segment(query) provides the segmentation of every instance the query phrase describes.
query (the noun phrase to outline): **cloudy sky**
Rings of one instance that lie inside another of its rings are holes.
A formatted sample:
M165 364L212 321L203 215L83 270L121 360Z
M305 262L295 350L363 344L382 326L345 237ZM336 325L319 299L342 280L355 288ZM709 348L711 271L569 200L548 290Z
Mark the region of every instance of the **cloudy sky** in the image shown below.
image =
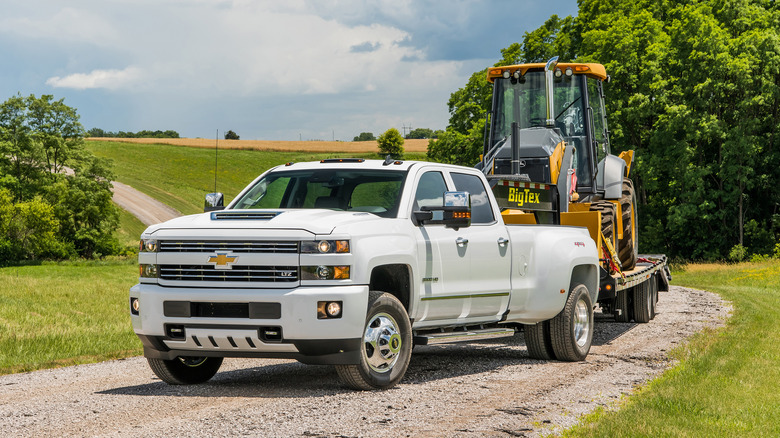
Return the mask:
M244 139L291 140L305 139L350 140L364 130L378 135L391 127L445 129L449 117L446 102L452 92L463 86L470 75L500 59L500 49L520 40L524 32L538 28L551 15L576 15L576 0L442 0L422 1L400 0L285 0L281 1L241 0L0 0L0 99L4 100L16 94L51 94L78 109L85 129L96 127L111 131L176 130L183 136L211 138L231 128Z

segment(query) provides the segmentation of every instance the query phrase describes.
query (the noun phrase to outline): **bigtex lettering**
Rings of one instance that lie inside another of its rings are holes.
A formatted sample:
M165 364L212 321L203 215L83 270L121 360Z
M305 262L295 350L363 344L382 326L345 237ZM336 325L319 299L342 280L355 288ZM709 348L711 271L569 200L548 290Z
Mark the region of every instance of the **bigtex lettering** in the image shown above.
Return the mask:
M510 186L509 191L508 202L515 202L518 206L522 206L525 204L537 204L541 201L539 199L540 193L534 193L527 189L522 190L518 188L511 188Z

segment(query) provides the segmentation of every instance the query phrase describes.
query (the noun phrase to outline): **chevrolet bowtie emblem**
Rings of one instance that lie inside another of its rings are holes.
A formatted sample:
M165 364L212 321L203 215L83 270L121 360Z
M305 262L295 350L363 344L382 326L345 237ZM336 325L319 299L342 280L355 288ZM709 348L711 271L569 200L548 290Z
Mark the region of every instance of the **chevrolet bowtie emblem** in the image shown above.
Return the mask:
M229 256L228 253L217 253L217 256L210 256L208 262L215 264L215 269L232 269L231 264L236 262L239 258L236 256Z

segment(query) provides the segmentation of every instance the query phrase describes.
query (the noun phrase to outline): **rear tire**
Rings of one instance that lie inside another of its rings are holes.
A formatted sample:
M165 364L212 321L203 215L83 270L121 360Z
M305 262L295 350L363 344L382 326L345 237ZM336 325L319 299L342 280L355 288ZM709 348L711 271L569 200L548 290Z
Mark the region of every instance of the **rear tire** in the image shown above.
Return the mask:
M647 323L652 319L653 305L653 296L649 281L644 282L634 288L633 309L634 307L634 320L638 323Z
M633 310L629 304L629 290L623 290L621 291L617 291L616 294L614 309L613 313L615 318L615 322L629 322L633 317Z
M635 222L637 218L636 199L632 181L628 178L624 178L622 188L621 206L622 214L623 238L619 240L617 251L620 259L623 271L627 271L635 268L638 258L638 230Z
M343 383L354 389L363 390L387 389L397 384L404 376L410 360L412 346L411 325L406 311L401 303L397 298L390 294L377 291L370 291L359 364L353 365L336 365L337 372Z
M543 321L535 324L524 325L524 337L528 352L530 358L540 360L555 360L555 355L552 346L550 335L550 321Z
M172 360L146 358L153 372L163 381L172 385L183 385L204 383L213 377L219 369L223 361L223 358L215 357L178 357Z
M580 283L572 289L563 310L550 321L550 335L552 343L552 348L557 359L563 361L581 361L586 358L592 342L594 326L593 305L587 287Z

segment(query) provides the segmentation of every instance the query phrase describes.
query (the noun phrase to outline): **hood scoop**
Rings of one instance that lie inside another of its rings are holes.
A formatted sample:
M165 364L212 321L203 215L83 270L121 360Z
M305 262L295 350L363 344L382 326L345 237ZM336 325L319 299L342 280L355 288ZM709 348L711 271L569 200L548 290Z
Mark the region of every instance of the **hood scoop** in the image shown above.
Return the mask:
M271 220L283 212L252 212L240 211L232 212L220 211L220 212L211 212L211 220Z

